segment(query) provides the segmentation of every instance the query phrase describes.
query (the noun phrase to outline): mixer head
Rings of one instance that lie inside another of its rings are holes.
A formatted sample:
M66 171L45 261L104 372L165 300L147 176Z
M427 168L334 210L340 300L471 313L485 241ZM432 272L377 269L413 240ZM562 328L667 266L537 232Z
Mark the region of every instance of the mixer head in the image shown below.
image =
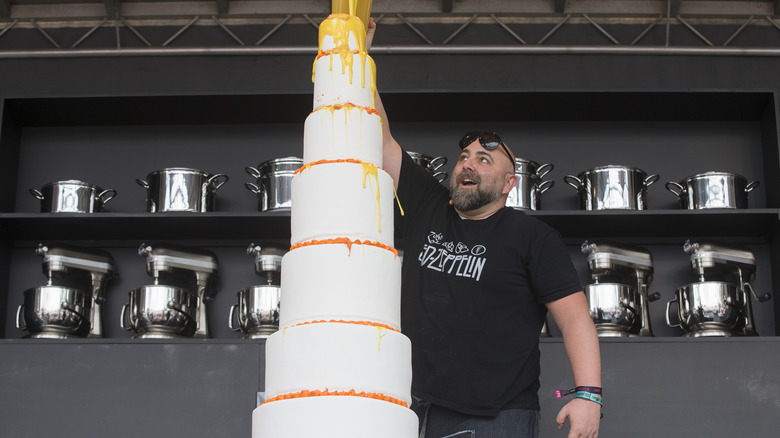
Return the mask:
M86 272L96 276L101 276L107 278L112 276L116 273L113 257L106 251L89 248L85 248L59 244L45 245L40 243L36 249L36 254L43 258L43 263L42 268L45 275L50 278L55 277L62 277L74 271Z
M198 248L181 247L167 244L159 245L149 245L143 242L138 249L139 255L147 258L146 262L147 272L155 278L159 278L160 274L164 272L173 274L180 273L184 274L193 273L197 276L202 277L207 277L215 275L218 271L218 260L215 254L210 251Z
M652 254L644 248L607 241L597 241L592 243L585 241L581 246L581 251L587 255L588 265L594 279L604 276L613 275L626 275L634 277L649 277L653 271L653 261Z
M694 242L687 240L683 247L684 251L689 254L690 264L702 280L714 273L719 273L725 275L736 274L748 281L755 272L756 266L755 256L752 250L744 246L706 240Z
M260 274L274 272L281 272L282 258L287 251L279 247L271 245L260 246L253 243L247 247L247 254L255 258L255 270L257 274Z

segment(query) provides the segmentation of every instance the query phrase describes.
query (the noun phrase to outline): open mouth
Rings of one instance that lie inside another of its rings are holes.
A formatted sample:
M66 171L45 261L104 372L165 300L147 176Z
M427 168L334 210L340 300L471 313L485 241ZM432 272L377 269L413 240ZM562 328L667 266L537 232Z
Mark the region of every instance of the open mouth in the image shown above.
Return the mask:
M475 186L478 184L478 180L475 178L465 176L460 179L460 185L464 187L470 187Z

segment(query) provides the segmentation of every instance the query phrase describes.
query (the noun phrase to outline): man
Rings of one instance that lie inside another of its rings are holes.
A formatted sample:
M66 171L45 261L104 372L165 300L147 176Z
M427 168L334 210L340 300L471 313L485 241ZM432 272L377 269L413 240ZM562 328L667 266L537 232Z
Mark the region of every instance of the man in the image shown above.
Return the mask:
M569 419L569 437L597 437L600 419L601 385L598 337L579 280L559 234L547 225L505 205L508 194L516 183L514 154L495 132L468 132L459 142L460 154L452 172L449 191L411 160L392 136L381 100L377 95L377 109L383 119L383 167L393 178L404 214L396 223L404 238L404 258L402 280L402 329L412 342L413 381L411 394L425 401L417 409L424 438L465 437L538 437L539 335L548 310L561 331L579 392L562 408L555 419L561 429ZM366 47L370 45L377 25L370 19Z

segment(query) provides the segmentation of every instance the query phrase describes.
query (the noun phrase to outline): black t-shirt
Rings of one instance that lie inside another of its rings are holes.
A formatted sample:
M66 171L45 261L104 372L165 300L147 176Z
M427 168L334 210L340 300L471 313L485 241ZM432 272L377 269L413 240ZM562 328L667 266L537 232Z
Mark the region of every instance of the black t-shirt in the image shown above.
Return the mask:
M508 206L483 220L463 220L449 203L449 191L404 152L397 194L405 215L400 216L396 206L396 225L403 239L402 298L402 330L412 341L413 395L467 414L492 416L508 408L539 409L538 395L540 367L539 336L547 311L544 304L583 290L559 232L544 223Z

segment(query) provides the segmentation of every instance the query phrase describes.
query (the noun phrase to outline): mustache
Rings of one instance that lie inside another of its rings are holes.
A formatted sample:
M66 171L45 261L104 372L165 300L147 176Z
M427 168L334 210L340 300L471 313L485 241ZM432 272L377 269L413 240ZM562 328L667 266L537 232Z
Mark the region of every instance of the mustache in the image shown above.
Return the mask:
M471 171L463 171L457 178L457 183L461 183L462 182L466 179L468 179L478 184L481 182L479 175L475 172Z

